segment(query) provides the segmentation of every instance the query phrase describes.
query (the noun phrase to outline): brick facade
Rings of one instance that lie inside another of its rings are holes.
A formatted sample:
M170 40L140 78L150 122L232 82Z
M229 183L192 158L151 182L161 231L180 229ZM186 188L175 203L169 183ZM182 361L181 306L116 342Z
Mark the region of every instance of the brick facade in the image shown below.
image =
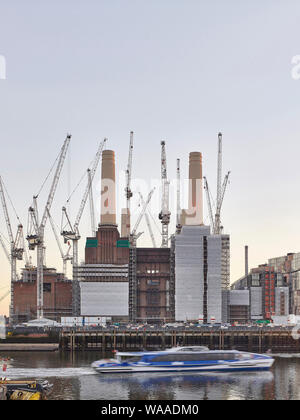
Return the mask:
M60 322L60 318L63 316L72 316L72 283L70 280L64 279L63 274L57 273L55 269L44 269L44 317L50 319ZM32 269L23 269L21 280L15 282L14 285L14 320L18 323L27 321L36 318L37 314L37 299L36 268Z

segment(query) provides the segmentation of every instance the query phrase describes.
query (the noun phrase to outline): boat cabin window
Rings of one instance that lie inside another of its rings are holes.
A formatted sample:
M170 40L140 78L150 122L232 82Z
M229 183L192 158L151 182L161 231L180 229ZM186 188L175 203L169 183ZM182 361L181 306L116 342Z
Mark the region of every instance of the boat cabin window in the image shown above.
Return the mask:
M180 352L197 352L199 353L201 351L207 351L208 349L207 347L201 346L203 347L199 346L201 347L187 347L180 349Z
M180 354L176 354L160 355L155 357L150 361L155 362L191 362L200 361L229 360L233 360L237 359L237 355L234 353L209 353L187 354Z
M141 356L131 356L125 355L127 356L123 355L125 356L119 356L120 360L123 364L125 362L132 363L139 362L141 360Z

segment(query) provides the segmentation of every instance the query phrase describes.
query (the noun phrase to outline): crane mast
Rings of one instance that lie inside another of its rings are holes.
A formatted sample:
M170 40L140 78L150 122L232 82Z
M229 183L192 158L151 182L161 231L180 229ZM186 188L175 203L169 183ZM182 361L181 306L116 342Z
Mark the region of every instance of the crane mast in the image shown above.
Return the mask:
M130 228L131 230L130 221L130 201L133 195L131 188L132 170L133 145L134 136L134 132L132 130L130 133L130 140L129 147L128 160L126 172L126 185L125 189L126 207L126 226L122 227L122 236L127 237L131 236L130 235Z
M126 173L126 190L125 188L127 203L127 209L130 213L130 199L131 199L133 195L131 189L132 166L133 146L133 140L134 132L131 132L130 135L130 143L129 148L128 163Z
M212 230L215 235L219 235L222 233L221 218L221 212L225 194L229 179L230 172L227 173L222 184L222 141L223 137L222 133L218 133L218 151L217 174L217 195L215 207L215 215L213 218L213 213L208 184L207 180L204 176L204 185L206 192L208 208L211 226Z
M222 232L221 220L220 218L222 206L224 198L224 197L228 183L230 174L230 172L228 172L224 179L221 190L219 201L217 204L217 206L215 218L215 226L214 224L215 230L215 234L221 234Z
M10 322L13 323L14 307L14 295L13 291L14 283L17 279L17 260L22 260L24 251L23 232L23 227L21 223L19 223L15 239L14 239L9 215L5 196L3 182L0 176L0 195L5 219L10 242L10 254L9 258L11 266L11 286L10 293L11 291L10 314ZM6 249L1 237L1 243L4 250Z
M226 175L222 185L222 137L223 139L222 133L218 133L218 158L217 181L217 194L216 209L214 227L214 234L218 235L222 233L221 218L221 213L222 205L228 182L229 178L230 172Z
M40 225L39 223L37 209L37 197L34 197L33 206L29 208L29 213L31 221L31 225L29 234L27 237L29 244L29 248L33 249L37 248L37 318L43 318L44 313L43 308L43 277L44 255L44 234L46 222L51 208L56 190L66 156L69 145L72 136L68 134L65 140L60 153L58 162L48 197L42 219Z
M95 214L94 207L93 192L91 176L91 172L89 168L88 171L88 179L90 184L89 193L90 214L91 224L91 228L92 236L95 237L96 235L96 229Z
M161 248L167 248L168 246L169 235L168 234L168 228L170 221L170 216L171 214L169 210L169 182L167 178L167 167L166 152L165 143L163 140L161 143L161 170L162 192L162 200L161 211L159 215L159 219L161 220L162 226L162 243Z
M214 230L214 234L220 234L221 232L220 210L221 209L220 204L221 200L222 188L222 133L218 133L218 152L217 173L217 191L216 210L215 217Z

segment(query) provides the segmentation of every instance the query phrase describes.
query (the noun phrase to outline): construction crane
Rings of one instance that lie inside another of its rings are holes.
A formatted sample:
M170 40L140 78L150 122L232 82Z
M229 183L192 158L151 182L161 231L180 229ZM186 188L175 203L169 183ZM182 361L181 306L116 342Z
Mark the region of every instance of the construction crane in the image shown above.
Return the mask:
M14 307L14 296L13 289L14 283L17 279L17 260L23 260L24 246L23 225L20 223L18 224L17 231L15 238L14 238L6 201L4 190L4 186L1 176L0 178L0 196L5 219L9 238L10 244L10 254L9 259L11 266L11 293L10 314L10 318L11 322L13 321ZM4 244L1 238L1 243L4 250L5 248Z
M177 205L176 224L176 232L178 235L181 231L182 226L181 225L181 203L180 199L181 191L181 182L180 163L180 159L177 159L177 167L176 171L177 175Z
M22 228L22 236L21 241L22 241L20 246L24 249L25 261L25 267L27 267L31 266L31 264L29 260L25 246L24 234L24 230ZM11 263L11 257L9 252L7 248L3 238L1 234L0 235L0 243L6 256L9 263L10 265ZM17 275L16 273L16 278L19 279L18 273Z
M23 228L22 233L22 241L24 245L24 249L25 263L25 267L28 268L32 268L32 265L31 256L28 255L25 243L24 230Z
M72 261L72 257L70 254L71 246L69 242L68 243L68 249L65 253L60 242L55 225L54 221L50 213L50 211L48 211L48 215L49 219L52 229L54 235L63 261L63 270L64 278L66 278L67 270L67 261Z
M215 222L213 214L211 199L210 192L207 179L206 177L203 177L204 181L204 188L206 192L207 201L209 214L211 228L214 233L215 227Z
M211 226L212 230L215 235L221 235L223 227L221 225L221 212L225 194L229 179L230 172L227 173L222 184L222 133L218 133L218 156L217 179L217 194L215 210L215 217L213 217L213 211L211 202L210 197L210 193L207 180L204 176L204 183L206 191L208 208Z
M128 162L126 172L126 185L125 189L126 205L126 231L124 236L127 237L130 235L130 201L133 195L131 188L132 170L133 145L134 133L135 132L131 131L130 136L130 140L128 158Z
M217 194L216 209L214 229L214 234L218 235L222 233L221 218L221 210L224 198L225 193L229 178L230 172L228 172L222 184L222 133L218 133L218 159L217 182Z
M93 190L92 186L91 173L90 169L88 169L88 179L90 184L89 193L90 214L91 223L91 227L92 237L95 237L96 235L96 231L95 212L94 207Z
M54 176L41 222L39 224L39 220L37 208L37 196L34 197L33 202L33 206L29 208L29 220L30 220L27 238L29 245L29 249L33 249L37 248L37 319L43 318L44 313L43 308L43 278L44 256L44 236L45 228L49 213L50 212L54 197L65 159L71 138L71 135L68 134L61 149L56 169Z
M94 160L92 168L88 176L88 183L83 196L76 219L74 225L72 224L68 215L66 207L62 207L62 221L61 234L64 238L65 243L72 240L73 256L72 258L73 262L73 280L77 281L78 255L78 242L81 237L79 231L79 226L80 222L87 200L98 165L102 154L103 149L107 139L105 138L100 144Z
M162 192L162 200L161 211L159 215L159 219L161 220L162 226L162 243L161 248L167 248L169 239L168 231L168 227L170 222L170 218L171 214L169 210L169 186L170 184L167 178L167 167L166 152L165 143L163 140L161 143L161 170Z
M225 177L222 185L221 194L219 200L217 204L217 207L215 221L215 234L221 234L223 229L223 228L221 225L220 214L221 216L221 210L225 194L229 179L230 173L231 172L228 172Z
M152 242L154 248L156 248L156 243L154 235L152 229L148 212L148 210L146 210L145 213L145 218L146 222L149 232ZM139 194L142 206L146 205L142 194L139 191Z
M131 233L129 238L131 247L136 247L136 243L138 238L143 234L141 232L137 234L137 230L142 219L146 212L148 205L150 202L152 197L155 190L155 188L153 188L148 195L146 202L144 202L142 209L139 215L135 225Z

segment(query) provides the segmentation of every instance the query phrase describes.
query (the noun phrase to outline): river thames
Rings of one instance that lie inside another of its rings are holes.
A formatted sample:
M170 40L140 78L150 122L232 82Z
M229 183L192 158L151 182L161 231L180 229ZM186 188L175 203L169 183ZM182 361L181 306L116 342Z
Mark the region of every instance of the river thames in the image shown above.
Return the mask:
M300 400L300 354L290 355L284 354L276 356L276 360L271 372L252 373L184 374L138 374L128 375L124 374L106 375L99 375L90 367L91 363L103 357L102 353L92 352L79 353L47 352L39 353L16 352L2 354L2 357L9 357L14 360L9 361L6 372L0 375L13 379L45 379L53 384L53 390L47 399L52 400L201 400Z

